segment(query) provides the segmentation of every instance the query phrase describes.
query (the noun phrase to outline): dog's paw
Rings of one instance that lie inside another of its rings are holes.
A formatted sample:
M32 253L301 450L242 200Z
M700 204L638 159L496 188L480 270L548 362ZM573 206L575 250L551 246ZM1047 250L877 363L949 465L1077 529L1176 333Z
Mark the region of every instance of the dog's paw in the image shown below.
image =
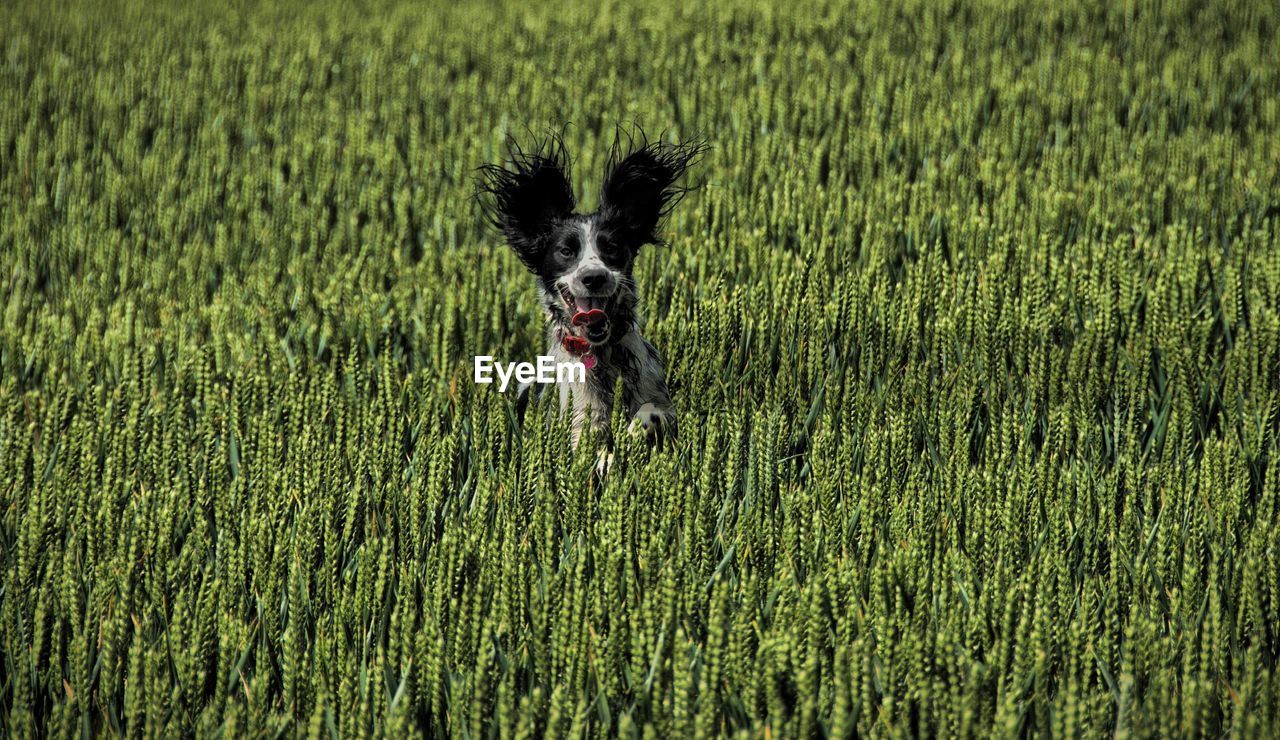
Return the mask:
M670 409L658 406L652 403L645 403L636 412L629 428L630 433L634 435L643 435L652 441L658 441L676 438L677 429L675 414Z
M607 449L602 449L599 450L595 467L596 474L601 478L605 477L613 467L615 462L615 455Z

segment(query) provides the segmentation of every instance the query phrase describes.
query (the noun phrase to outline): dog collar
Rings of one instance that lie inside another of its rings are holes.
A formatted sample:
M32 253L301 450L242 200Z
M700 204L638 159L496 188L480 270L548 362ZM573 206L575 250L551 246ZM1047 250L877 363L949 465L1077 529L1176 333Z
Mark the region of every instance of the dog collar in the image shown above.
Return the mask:
M593 369L596 363L596 358L587 339L581 336L565 334L562 339L562 346L564 350L570 354L579 358L585 367L589 370Z

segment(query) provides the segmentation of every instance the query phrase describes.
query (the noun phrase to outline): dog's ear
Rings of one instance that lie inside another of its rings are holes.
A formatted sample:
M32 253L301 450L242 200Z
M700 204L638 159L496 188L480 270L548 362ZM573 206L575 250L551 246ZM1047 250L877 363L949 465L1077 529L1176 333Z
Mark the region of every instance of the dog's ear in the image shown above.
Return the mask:
M569 179L569 162L562 140L553 135L533 152L525 152L512 142L509 169L498 165L481 166L477 195L484 207L487 220L504 234L509 244L527 267L537 269L557 221L569 217L576 206Z
M643 143L624 157L618 158L619 147L615 147L600 198L600 212L612 229L624 235L634 247L660 241L657 232L661 221L690 188L675 185L686 170L708 148L705 142L696 140L677 144Z

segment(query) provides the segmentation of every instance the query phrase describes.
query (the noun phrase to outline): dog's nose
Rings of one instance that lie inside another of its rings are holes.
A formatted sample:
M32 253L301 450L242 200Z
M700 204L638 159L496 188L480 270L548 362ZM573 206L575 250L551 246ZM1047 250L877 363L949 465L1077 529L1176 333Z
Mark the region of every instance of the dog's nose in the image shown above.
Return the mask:
M580 280L584 288L588 291L595 293L602 292L607 287L610 275L607 271L600 270L583 273L580 277Z

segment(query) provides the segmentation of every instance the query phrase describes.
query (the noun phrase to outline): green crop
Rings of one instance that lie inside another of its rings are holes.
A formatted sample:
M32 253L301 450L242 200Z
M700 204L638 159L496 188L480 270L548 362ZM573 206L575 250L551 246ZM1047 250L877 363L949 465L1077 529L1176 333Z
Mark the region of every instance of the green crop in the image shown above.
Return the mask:
M6 2L0 30L0 735L523 736L1276 736L1280 731L1280 7L1268 2L966 2L644 3L389 3L79 2ZM671 140L701 135L713 146L691 176L698 183L636 263L647 335L664 354L683 434L671 451L651 450L620 431L614 471L596 480L594 443L571 447L566 421L538 408L519 421L509 397L471 381L473 355L531 361L545 341L533 281L484 221L473 194L477 166L503 160L508 133L524 143L563 130L581 200L591 208L618 124Z

